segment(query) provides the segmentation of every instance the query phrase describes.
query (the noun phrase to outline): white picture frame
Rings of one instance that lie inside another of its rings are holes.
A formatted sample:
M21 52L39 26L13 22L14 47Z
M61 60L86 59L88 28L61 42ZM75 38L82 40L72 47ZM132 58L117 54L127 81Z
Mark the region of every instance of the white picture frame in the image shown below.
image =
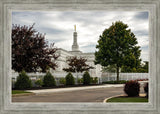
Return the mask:
M160 75L159 77L160 71L160 34L159 30L160 26L160 0L87 0L89 1L83 0L66 0L68 1L62 0L1 0L0 3L0 114L10 114L8 113L17 114L45 114L43 113L52 114L101 114L143 114L141 113L150 114L160 114ZM11 79L12 75L11 70L11 32L12 24L11 20L12 16L11 15L12 11L44 11L48 11L52 10L59 11L86 11L84 10L95 11L105 10L114 11L120 10L123 11L149 11L149 102L147 103L90 103L84 102L74 103L68 102L70 103L45 103L41 102L37 103L27 103L25 102L21 103L17 103L11 102Z

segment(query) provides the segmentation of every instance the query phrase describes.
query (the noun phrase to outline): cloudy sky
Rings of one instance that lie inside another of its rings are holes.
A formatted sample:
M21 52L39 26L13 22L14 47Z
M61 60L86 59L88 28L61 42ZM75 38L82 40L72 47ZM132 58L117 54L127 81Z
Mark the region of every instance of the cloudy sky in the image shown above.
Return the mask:
M35 29L41 33L46 33L46 37L45 37L49 42L50 43L54 42L56 47L65 49L71 51L71 47L73 43L73 39L74 25L76 25L78 36L78 42L80 50L84 52L95 52L95 47L100 36L104 30L105 29L112 25L112 22L118 21L122 21L126 24L128 24L128 25L131 30L136 36L138 41L138 45L141 46L141 51L142 49L141 56L142 60L144 61L148 60L149 52L149 47L148 49L149 41L149 34L148 36L149 30L149 25L148 12L133 12L127 11L129 12L105 11L54 11L33 12L29 11L31 12L13 12L12 15L12 24L17 24L31 26L34 22L35 24Z

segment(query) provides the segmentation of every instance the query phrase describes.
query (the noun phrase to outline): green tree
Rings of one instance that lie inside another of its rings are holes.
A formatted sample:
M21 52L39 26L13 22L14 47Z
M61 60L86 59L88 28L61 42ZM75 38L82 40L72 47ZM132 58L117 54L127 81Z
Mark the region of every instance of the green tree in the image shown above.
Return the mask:
M139 72L144 73L148 73L149 68L148 70L149 64L149 62L147 61L142 61L145 63L140 65L142 66L138 69L136 70Z
M66 75L65 79L66 81L66 85L74 85L75 83L75 81L73 76L70 72Z
M47 72L45 76L44 77L43 82L43 86L46 87L52 87L56 86L56 82L54 77L53 76L50 72Z
M112 24L109 28L104 30L98 41L98 43L96 46L97 50L95 53L95 64L101 64L102 66L115 65L116 67L117 77L117 81L119 81L119 69L123 66L128 66L132 68L137 67L138 67L141 61L140 56L140 51L141 53L140 46L137 46L138 43L136 38L133 32L132 33L130 29L128 29L128 25L120 21L116 21L118 22L112 23Z
M128 66L122 66L121 71L122 72L135 72L144 73L148 73L148 61L142 61L145 63L141 63L139 67L135 68L136 67L132 68Z
M146 70L144 71L148 73L149 68L148 70L149 62L148 61L144 61L145 65L142 67Z
M121 72L126 73L130 73L128 72L132 73L130 72L134 73L132 72L138 72L139 67L138 69L134 68L136 67L132 68L129 66L123 66L122 65Z
M102 69L103 72L108 72L112 73L116 72L116 66L114 65L109 65L107 66L103 66Z
M91 78L90 74L86 71L83 75L83 84L86 85L90 84L91 80L90 78Z
M17 89L21 89L22 90L27 89L32 87L32 83L28 76L24 70L21 71L23 72L20 72L16 82L15 85L16 90Z

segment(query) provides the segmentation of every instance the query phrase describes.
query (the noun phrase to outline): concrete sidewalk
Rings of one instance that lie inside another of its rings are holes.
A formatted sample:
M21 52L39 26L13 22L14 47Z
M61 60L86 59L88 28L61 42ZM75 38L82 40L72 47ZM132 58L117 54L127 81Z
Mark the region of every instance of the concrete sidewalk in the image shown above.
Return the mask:
M28 92L32 92L36 94L40 94L51 93L61 92L76 91L80 90L93 89L103 88L116 87L122 87L125 85L123 84L115 84L117 85L113 84L107 84L103 85L91 86L85 87L87 86L83 87L77 87L63 88L58 88L50 89L36 90L25 90Z

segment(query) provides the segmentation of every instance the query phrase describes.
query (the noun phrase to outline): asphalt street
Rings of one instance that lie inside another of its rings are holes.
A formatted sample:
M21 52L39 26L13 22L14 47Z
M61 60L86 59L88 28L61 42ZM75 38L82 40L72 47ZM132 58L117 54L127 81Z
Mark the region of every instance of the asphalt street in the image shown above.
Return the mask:
M123 89L123 87L113 87L109 88L104 88L94 89L82 90L76 91L62 92L50 93L44 94L46 93L34 95L28 96L24 96L12 97L12 102L103 102L103 101L105 98L113 96L118 95L124 94Z
M97 88L82 90L62 92L43 93L34 95L26 96L24 96L12 97L12 102L103 102L103 100L109 97L125 94L123 90L123 87L108 87L104 88ZM142 86L141 88L141 93L144 93Z

